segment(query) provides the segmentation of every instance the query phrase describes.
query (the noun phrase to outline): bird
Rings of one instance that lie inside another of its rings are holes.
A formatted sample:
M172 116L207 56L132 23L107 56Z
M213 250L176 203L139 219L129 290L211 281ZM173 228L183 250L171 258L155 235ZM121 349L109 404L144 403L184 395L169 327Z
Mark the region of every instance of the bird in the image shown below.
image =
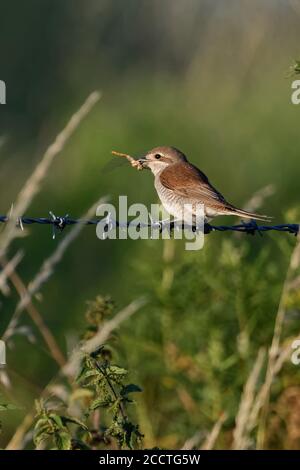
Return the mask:
M184 208L188 204L193 217L196 215L196 208L197 204L202 204L204 209L204 222L207 223L217 216L232 215L247 219L253 219L267 222L271 220L271 217L247 211L239 208L228 202L224 197L210 182L206 175L194 165L190 163L184 153L174 147L168 146L160 146L154 148L141 157L136 160L134 166L138 166L138 169L150 169L154 176L154 185L162 205L167 212L178 220L184 220Z

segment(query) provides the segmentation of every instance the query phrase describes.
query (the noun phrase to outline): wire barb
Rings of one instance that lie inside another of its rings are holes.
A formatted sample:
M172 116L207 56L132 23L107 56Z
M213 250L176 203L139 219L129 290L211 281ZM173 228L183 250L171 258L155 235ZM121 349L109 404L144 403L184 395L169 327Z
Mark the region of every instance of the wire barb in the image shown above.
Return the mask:
M52 211L49 211L49 213L52 219L52 225L53 229L52 234L52 238L55 239L56 237L56 232L58 229L61 233L63 231L66 226L66 220L68 219L69 215L67 214L63 217L56 217Z

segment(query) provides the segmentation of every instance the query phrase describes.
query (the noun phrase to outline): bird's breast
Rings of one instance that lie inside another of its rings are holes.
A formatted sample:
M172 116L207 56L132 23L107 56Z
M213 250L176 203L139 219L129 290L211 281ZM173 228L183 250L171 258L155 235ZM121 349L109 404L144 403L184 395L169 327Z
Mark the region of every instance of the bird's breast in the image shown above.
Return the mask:
M165 210L176 218L181 219L182 217L184 204L187 202L185 198L177 195L174 191L167 188L161 184L160 180L159 175L155 177L155 187L160 200Z

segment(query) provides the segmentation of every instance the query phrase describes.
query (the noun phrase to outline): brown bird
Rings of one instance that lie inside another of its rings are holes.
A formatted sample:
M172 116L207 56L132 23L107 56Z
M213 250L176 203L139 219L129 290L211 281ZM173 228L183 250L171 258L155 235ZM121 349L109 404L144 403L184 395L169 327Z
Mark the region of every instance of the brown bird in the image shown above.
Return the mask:
M172 215L177 219L182 220L183 208L185 204L190 204L192 209L192 214L195 215L197 204L203 204L204 208L205 223L215 216L228 215L234 215L242 218L255 219L263 221L270 221L270 217L250 212L237 208L226 201L222 194L211 185L206 175L195 166L189 162L184 154L174 147L162 146L150 150L144 157L137 159L136 164L143 168L150 169L154 175L154 183L157 193L162 204L166 211Z

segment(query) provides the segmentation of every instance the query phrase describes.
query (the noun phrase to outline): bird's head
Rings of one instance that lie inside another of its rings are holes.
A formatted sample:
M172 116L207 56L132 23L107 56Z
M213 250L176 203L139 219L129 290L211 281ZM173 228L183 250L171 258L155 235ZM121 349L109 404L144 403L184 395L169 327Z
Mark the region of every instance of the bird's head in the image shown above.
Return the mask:
M161 147L156 147L148 152L142 157L138 160L143 168L150 169L155 175L170 165L181 162L185 162L188 160L183 153L177 149L173 147L163 146L159 146Z

